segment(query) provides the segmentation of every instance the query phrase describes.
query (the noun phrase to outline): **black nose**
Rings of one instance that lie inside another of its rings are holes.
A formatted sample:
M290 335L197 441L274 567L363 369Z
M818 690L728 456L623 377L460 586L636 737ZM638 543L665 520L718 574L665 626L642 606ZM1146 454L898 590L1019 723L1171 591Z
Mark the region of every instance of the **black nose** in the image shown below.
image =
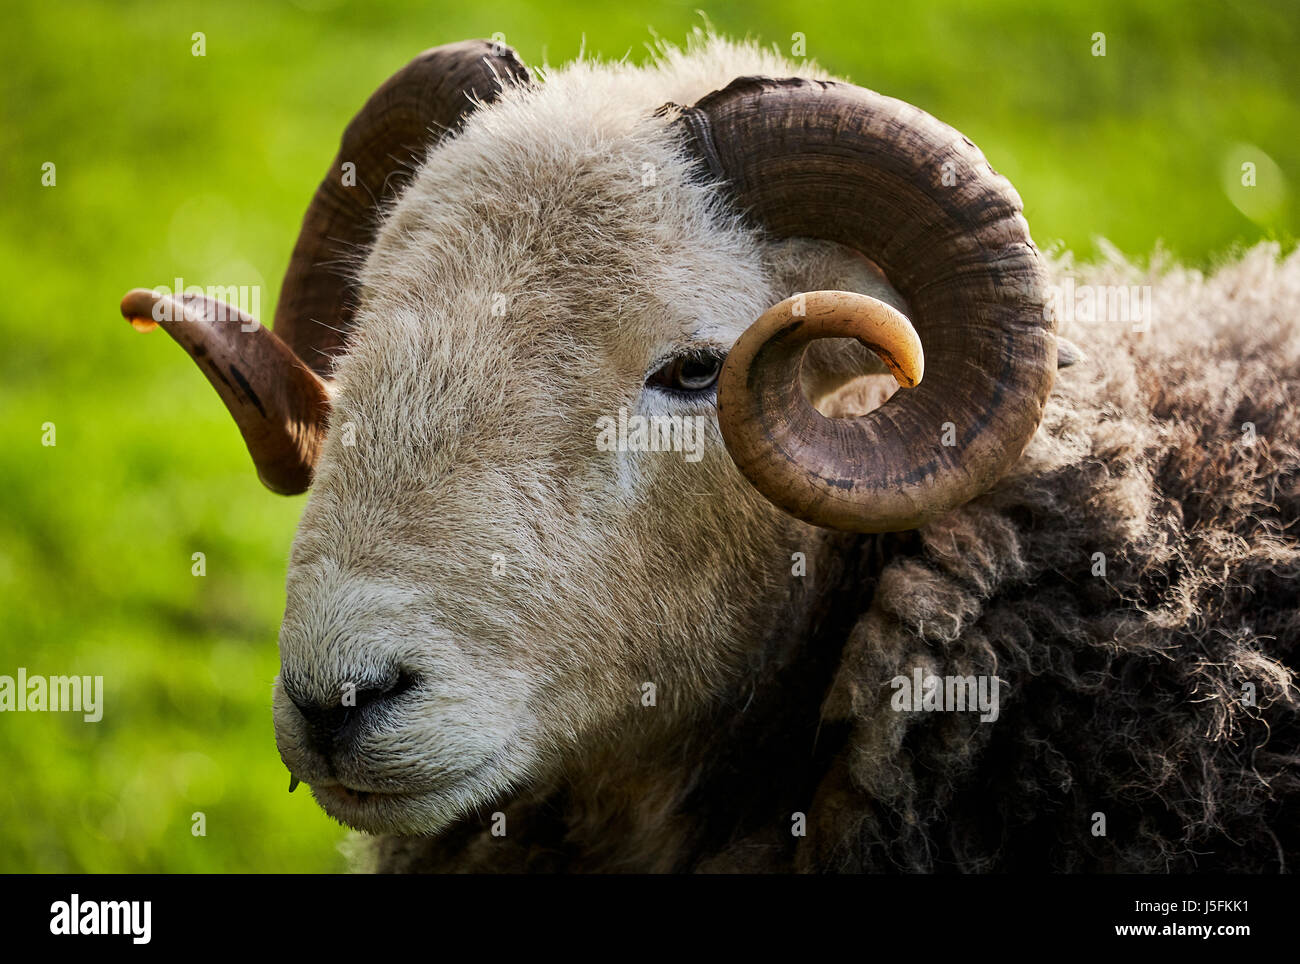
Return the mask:
M409 689L414 681L405 674L398 674L390 681L380 683L372 681L363 685L347 683L340 687L337 697L324 701L308 699L286 685L285 691L306 722L308 742L317 752L327 757L332 754L338 742L345 737L366 709Z

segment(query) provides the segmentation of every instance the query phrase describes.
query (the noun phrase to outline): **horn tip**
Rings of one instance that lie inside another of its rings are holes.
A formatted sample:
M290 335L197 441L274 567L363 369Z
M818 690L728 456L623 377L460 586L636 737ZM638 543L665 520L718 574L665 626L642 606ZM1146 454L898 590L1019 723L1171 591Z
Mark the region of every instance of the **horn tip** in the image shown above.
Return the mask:
M151 289L135 288L128 292L122 299L120 305L120 313L137 331L148 332L159 326L153 317L153 307L161 297Z
M914 344L909 346L910 350L902 352L901 357L889 359L892 364L887 365L902 388L915 388L923 380L925 368L923 350L913 330Z

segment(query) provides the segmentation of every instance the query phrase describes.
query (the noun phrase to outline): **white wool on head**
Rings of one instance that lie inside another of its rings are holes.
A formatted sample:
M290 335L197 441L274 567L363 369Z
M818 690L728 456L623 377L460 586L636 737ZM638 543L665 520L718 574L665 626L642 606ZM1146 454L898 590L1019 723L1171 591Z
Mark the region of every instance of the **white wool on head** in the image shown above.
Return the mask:
M517 784L571 774L599 757L611 741L657 743L690 724L695 709L736 686L755 663L782 657L758 646L794 596L818 585L818 572L791 585L792 554L815 557L828 537L769 506L740 475L721 444L711 400L693 401L646 388L646 377L686 348L725 350L771 304L801 289L854 288L903 304L862 259L833 245L802 241L762 244L683 154L664 104L687 104L747 74L822 76L750 45L698 38L688 53L667 48L647 67L582 61L549 72L538 86L510 88L435 147L387 214L360 275L363 290L348 351L338 359L331 428L293 552L281 646L284 676L301 696L327 702L345 681L409 672L420 682L336 764L338 779L351 786L419 793L419 799L371 818L337 814L368 829L429 832ZM678 452L600 451L596 425L621 414L702 419L704 443L695 461ZM277 733L286 762L307 781L326 767L309 749L286 695L277 693ZM646 682L659 692L653 711L641 704Z

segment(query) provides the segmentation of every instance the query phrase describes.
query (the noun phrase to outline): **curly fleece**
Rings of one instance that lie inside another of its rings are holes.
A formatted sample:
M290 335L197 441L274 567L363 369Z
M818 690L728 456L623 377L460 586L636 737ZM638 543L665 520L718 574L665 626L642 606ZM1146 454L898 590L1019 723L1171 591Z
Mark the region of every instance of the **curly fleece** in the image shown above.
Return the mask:
M1264 243L1209 276L1154 261L1143 271L1113 256L1103 265L1078 270L1067 258L1054 271L1092 285L1153 285L1153 320L1147 333L1116 322L1062 325L1062 333L1084 348L1086 360L1060 373L1043 424L1013 473L989 493L919 531L916 549L884 566L871 608L852 631L822 717L851 726L842 753L809 810L820 822L795 860L800 869L876 870L1255 871L1292 869L1300 846L1300 732L1294 671L1300 637L1300 449L1300 325L1300 253L1279 261L1277 247ZM967 714L907 714L890 709L888 681L916 665L938 675L996 674L1003 682L1000 718L990 726Z

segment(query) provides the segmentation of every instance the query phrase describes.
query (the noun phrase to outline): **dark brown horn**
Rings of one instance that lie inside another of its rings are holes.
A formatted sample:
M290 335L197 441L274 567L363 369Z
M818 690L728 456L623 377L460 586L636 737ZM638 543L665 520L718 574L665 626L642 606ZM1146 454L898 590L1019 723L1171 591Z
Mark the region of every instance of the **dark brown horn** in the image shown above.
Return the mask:
M228 408L243 436L262 483L279 494L296 494L308 488L319 452L329 408L329 386L299 360L280 338L248 315L217 300L200 295L165 296L146 289L134 289L123 298L120 311L140 331L160 326L191 355Z
M274 322L275 331L314 371L328 376L334 355L346 345L356 305L355 272L373 242L383 204L396 195L429 149L444 133L455 131L478 104L493 102L506 85L530 83L530 74L511 48L483 40L472 40L433 48L419 55L378 89L346 128L337 155L309 205L282 285Z
M310 203L282 286L272 333L248 316L213 299L192 295L168 297L138 288L123 298L121 312L140 329L159 324L193 357L223 399L239 427L264 485L281 494L301 493L310 485L329 414L329 378L334 356L346 348L356 306L355 271L373 241L385 203L395 195L422 160L426 150L445 133L454 132L479 104L493 101L506 85L529 82L529 73L510 48L486 41L468 41L427 50L384 83L370 98L346 129L338 154Z
M900 391L877 411L855 419L825 419L798 390L775 391L773 372L798 373L788 356L789 331L775 329L771 350L750 350L741 371L729 362L719 389L719 421L733 459L758 490L796 517L818 525L864 532L910 529L986 491L1018 458L1039 424L1056 365L1054 322L1044 309L1046 274L1021 212L1020 196L965 136L913 106L848 84L743 77L681 112L690 147L727 186L735 203L772 237L816 237L849 245L876 262L908 303L925 352L926 378L920 386Z

